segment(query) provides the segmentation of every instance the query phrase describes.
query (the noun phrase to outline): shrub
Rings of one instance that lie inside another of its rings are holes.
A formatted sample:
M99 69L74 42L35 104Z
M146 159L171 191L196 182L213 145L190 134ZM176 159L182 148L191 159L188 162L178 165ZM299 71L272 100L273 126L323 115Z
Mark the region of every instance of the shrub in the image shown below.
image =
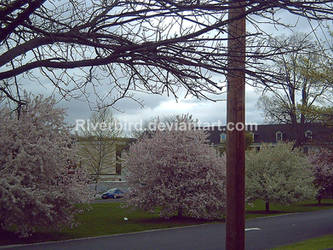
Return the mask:
M168 130L157 129L152 135L143 136L138 142L131 146L128 153L124 158L124 163L127 169L128 176L127 177L130 190L128 197L128 204L148 211L152 211L157 207L161 208L161 216L166 217L170 217L178 213L178 216L185 216L210 219L215 218L220 218L223 214L225 206L225 157L219 155L213 147L207 144L207 136L204 131L196 130L191 120L188 116L184 116L177 119ZM179 129L184 126L188 129Z
M297 149L292 150L294 144L290 143L279 143L274 146L270 145L263 145L259 152L253 151L248 152L246 156L246 193L247 201L251 202L257 199L263 199L266 203L266 211L269 211L269 203L271 202L283 204L288 204L314 197L315 189L312 183L313 182L313 178L311 170L311 165L303 153Z
M333 156L332 151L326 148L322 148L319 152L310 154L309 159L312 164L312 169L314 177L314 183L317 188L318 188L317 197L318 202L320 205L322 197L326 194L333 194Z
M55 108L55 100L39 96L33 99L27 96L28 104L22 107L19 118L6 107L0 109L0 227L4 230L11 230L17 232L22 236L27 236L38 228L45 227L49 228L67 225L74 225L74 216L79 210L74 204L86 202L89 194L86 184L87 178L85 170L75 165L75 159L76 149L70 134L70 128L64 123L64 110Z

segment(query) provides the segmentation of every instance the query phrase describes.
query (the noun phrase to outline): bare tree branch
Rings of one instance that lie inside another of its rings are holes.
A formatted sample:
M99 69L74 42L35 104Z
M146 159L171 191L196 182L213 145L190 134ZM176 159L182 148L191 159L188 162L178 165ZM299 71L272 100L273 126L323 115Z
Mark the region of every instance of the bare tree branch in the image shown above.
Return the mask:
M224 90L227 65L227 39L238 39L228 38L227 25L234 20L227 19L227 12L231 8L226 0L180 1L159 0L151 1L133 1L73 0L68 2L31 0L26 2L18 0L14 1L6 0L0 4L1 21L0 54L0 81L6 80L8 84L0 84L10 94L10 88L15 87L14 78L33 78L39 81L38 68L60 92L69 94L75 90L85 94L89 86L97 87L109 80L109 86L113 93L107 92L112 99L108 104L114 105L116 100L128 97L133 98L132 93L136 90L151 92L158 94L169 93L177 97L179 87L184 88L186 93L201 98L210 98L209 94L220 94ZM276 75L272 70L260 71L260 65L274 55L289 52L280 50L282 45L271 46L268 42L270 36L261 28L260 23L286 27L291 25L275 16L278 11L288 12L292 15L318 21L333 20L333 1L277 1L260 0L256 1L244 1L246 8L245 16L253 28L247 35L247 72L248 81L257 80L264 82Z
M29 18L30 15L43 4L46 0L42 0L36 1L31 0L29 1L28 2L28 6L24 11L17 15L16 19L12 20L11 22L7 23L4 28L0 27L0 42L2 41L10 34L20 25ZM24 5L26 1L16 1L11 5L4 7L4 9L0 11L0 16L4 16L5 17L7 16ZM6 21L6 18L0 18L5 21Z

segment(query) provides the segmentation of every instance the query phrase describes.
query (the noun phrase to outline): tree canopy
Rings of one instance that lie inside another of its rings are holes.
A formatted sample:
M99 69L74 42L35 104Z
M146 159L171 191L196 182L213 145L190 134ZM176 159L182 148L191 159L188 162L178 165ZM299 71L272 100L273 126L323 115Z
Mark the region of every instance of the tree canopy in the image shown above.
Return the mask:
M252 202L258 199L263 199L266 203L266 211L269 211L269 203L289 204L294 202L313 198L316 191L312 183L314 179L311 170L311 164L302 152L297 149L292 150L293 144L291 143L279 143L275 145L268 145L266 144L261 147L259 153L254 150L247 152L246 159L246 198L248 202Z
M319 43L310 39L309 35L296 33L288 37L280 37L270 42L274 44L284 44L280 51L287 50L294 51L286 54L282 53L271 57L272 62L262 67L265 68L273 68L279 75L265 80L261 86L263 89L263 94L258 103L260 109L264 111L267 120L270 122L291 124L294 130L296 137L296 145L300 145L305 142L304 127L304 123L309 123L318 122L323 120L323 112L329 110L324 106L331 103L331 97L333 93L333 67L332 60L329 56L330 51L325 50Z
M172 128L158 129L152 134L145 135L130 147L128 154L124 158L124 165L126 168L129 191L127 201L129 205L147 210L152 211L156 208L161 208L160 213L162 217L171 217L176 215L200 218L221 218L224 212L226 196L225 183L226 182L225 155L220 156L214 147L209 145L207 140L207 136L205 132L196 128L188 116L182 116L172 123Z
M87 184L89 179L86 169L80 167L78 163L76 147L74 140L70 133L70 128L64 123L64 110L55 107L55 100L51 98L44 98L40 96L33 98L25 96L29 103L22 108L19 121L7 106L0 109L0 212L0 229L18 232L22 236L26 236L38 229L48 228L56 228L75 225L75 214L81 211L84 207L77 207L81 203L86 203L90 197L90 192Z
M332 149L330 148L321 148L319 152L314 152L309 155L309 158L312 165L312 169L314 177L315 177L314 182L315 185L318 189L317 197L318 203L320 203L322 198L324 198L326 194L327 195L333 195L333 160Z
M51 83L64 97L82 95L88 95L88 88L93 89L98 96L97 101L111 105L121 98L133 98L133 90L157 94L166 93L177 97L179 87L185 88L186 93L201 98L213 99L211 94L220 94L224 86L223 79L215 78L217 74L226 75L228 70L227 57L228 24L233 21L226 17L230 8L229 1L224 0L208 1L109 1L99 0L93 1L77 0L73 1L35 0L26 1L18 0L7 0L0 3L0 88L2 95L20 104L24 103L20 94L27 80L38 81L42 84ZM247 78L261 79L275 72L254 70L259 60L266 58L276 53L277 49L268 45L266 40L269 36L261 26L265 22L277 26L288 27L289 23L279 18L281 11L316 21L333 20L333 1L244 1L249 28L247 32Z

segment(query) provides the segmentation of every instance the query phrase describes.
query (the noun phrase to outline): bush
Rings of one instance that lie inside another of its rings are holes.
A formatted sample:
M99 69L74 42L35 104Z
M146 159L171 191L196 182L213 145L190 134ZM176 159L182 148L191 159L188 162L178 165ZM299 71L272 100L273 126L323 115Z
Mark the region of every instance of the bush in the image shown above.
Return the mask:
M168 130L158 130L151 135L143 136L138 142L131 146L128 153L124 158L124 163L127 169L128 174L127 178L130 189L128 196L128 204L148 211L152 211L157 207L161 208L161 216L166 217L170 217L178 213L178 216L185 216L210 219L215 218L221 218L224 212L225 204L225 157L219 155L213 147L207 144L207 136L204 131L196 130L188 116L176 118L177 119ZM184 130L180 129L182 127L188 127Z
M9 230L17 232L22 236L27 236L38 228L45 227L49 228L67 225L74 225L74 215L80 210L73 205L86 202L89 194L86 184L87 176L85 170L75 165L75 159L76 149L70 134L70 128L64 123L64 111L55 107L55 101L51 98L44 98L40 96L33 99L27 96L28 104L22 107L19 118L6 107L0 110L0 227L4 230Z
M321 199L326 195L333 195L333 154L331 150L326 148L322 148L319 152L310 154L309 159L312 164L312 169L314 177L314 183L315 185L318 189L317 197L318 203L321 203Z
M279 143L274 146L270 145L263 145L259 152L253 151L248 152L246 156L246 196L248 202L252 202L257 199L263 199L266 203L266 211L269 211L269 203L271 202L283 204L289 204L295 202L313 198L316 191L312 183L314 179L311 170L311 165L303 153L297 149L292 150L294 144L290 143Z

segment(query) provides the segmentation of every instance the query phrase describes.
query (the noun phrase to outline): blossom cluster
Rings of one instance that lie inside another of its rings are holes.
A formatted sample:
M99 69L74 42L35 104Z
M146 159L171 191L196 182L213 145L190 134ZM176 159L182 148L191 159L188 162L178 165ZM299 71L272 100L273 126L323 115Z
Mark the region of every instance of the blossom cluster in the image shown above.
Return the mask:
M261 147L259 152L253 151L249 151L246 156L246 197L248 202L250 202L261 199L267 202L270 202L282 204L288 204L299 201L313 198L315 194L316 190L312 183L314 178L313 177L311 169L311 165L307 158L299 149L293 149L293 143L278 143L274 145L265 144Z
M25 237L38 228L60 227L66 225L75 225L74 216L79 210L73 205L85 202L89 199L89 192L87 186L87 174L85 170L76 165L76 148L70 133L70 128L64 123L64 110L55 108L55 100L39 96L33 99L27 96L28 104L22 107L19 116L4 106L0 111L0 227L5 230L13 230Z
M331 150L327 148L323 148L318 152L309 154L309 158L311 163L313 167L312 168L313 174L315 178L314 183L318 189L318 191L317 198L319 202L324 195L329 193L333 194L333 154Z
M225 157L220 155L213 147L208 144L206 132L192 129L182 131L175 129L170 130L157 130L152 134L147 135L141 138L138 142L131 146L128 153L124 158L124 163L127 173L127 178L129 187L128 202L130 206L138 207L148 211L153 211L156 207L161 207L160 214L164 217L170 217L175 215L202 218L221 218L224 213L226 198L225 190L226 180ZM186 117L182 117L187 123Z

